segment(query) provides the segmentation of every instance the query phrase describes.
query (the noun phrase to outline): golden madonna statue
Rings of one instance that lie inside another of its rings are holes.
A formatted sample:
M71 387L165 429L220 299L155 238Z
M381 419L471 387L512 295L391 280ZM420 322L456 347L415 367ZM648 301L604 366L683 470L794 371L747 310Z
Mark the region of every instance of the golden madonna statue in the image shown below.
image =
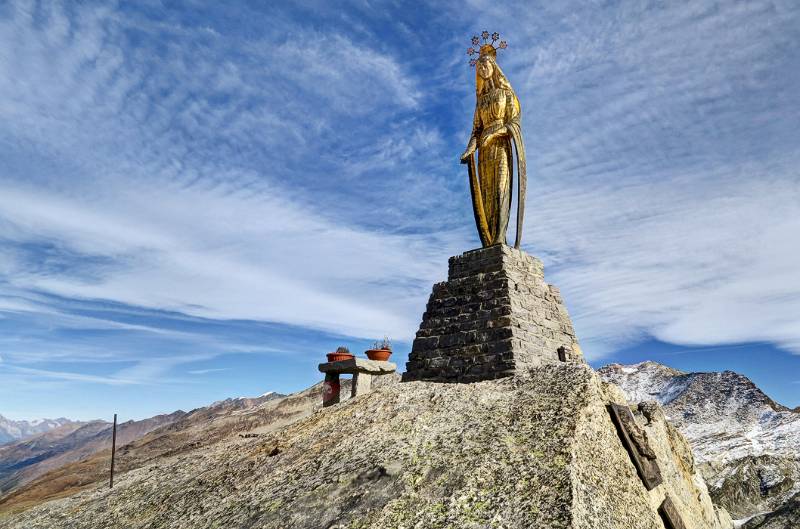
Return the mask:
M520 103L511 85L496 61L497 50L507 48L506 41L501 41L497 49L494 44L500 36L496 33L492 34L490 43L488 32L484 31L482 35L484 43L478 50L471 46L467 51L470 56L478 54L478 58L470 60L470 64L476 68L476 103L472 133L465 151L461 157L461 162L467 164L475 219L480 238L484 247L506 242L506 234L510 216L513 175L512 140L517 153L518 185L518 199L515 247L519 249L522 233L526 187L526 171L525 152L520 123ZM473 47L481 42L476 35L472 40ZM476 170L474 153L478 149L478 164Z

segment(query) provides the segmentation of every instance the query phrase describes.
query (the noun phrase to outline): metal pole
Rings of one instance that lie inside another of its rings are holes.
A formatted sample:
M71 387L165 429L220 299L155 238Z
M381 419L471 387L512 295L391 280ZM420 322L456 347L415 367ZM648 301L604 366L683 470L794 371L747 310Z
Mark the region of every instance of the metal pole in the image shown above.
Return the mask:
M114 466L115 453L116 435L117 418L117 414L115 412L113 421L112 440L111 460L110 479L110 488L113 488Z

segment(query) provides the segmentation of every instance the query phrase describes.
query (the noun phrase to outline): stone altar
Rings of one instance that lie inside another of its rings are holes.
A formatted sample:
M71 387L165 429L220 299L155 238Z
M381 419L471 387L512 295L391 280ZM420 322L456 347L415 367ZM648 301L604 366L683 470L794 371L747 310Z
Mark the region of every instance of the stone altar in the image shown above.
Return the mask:
M403 381L422 380L448 382L472 382L509 376L521 371L541 365L562 362L584 362L570 319L558 289L544 281L543 265L540 260L503 243L449 258L448 281L435 284L413 344Z
M388 375L396 371L396 364L386 361L378 361L361 358L353 358L353 359L319 364L318 369L325 374L325 378L323 390L323 408L340 402L340 374L352 374L351 398L367 393L371 390L371 382L372 376Z

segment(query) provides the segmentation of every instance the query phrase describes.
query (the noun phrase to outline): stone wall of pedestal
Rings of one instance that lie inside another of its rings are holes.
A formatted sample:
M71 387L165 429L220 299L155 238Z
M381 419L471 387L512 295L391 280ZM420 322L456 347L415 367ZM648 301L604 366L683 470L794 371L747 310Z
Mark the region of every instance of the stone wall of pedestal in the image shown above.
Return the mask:
M449 259L448 281L434 285L403 376L403 381L422 380L452 382L472 382L512 375L522 370L549 363L568 362L584 362L571 322L558 289L545 283L541 260L503 244L471 251Z

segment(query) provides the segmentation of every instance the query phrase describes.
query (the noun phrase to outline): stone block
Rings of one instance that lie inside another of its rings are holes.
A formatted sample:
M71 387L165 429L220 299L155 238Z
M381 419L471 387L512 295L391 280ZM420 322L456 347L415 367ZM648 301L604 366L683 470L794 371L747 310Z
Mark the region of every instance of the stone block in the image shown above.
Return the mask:
M369 392L371 388L372 375L365 373L354 373L351 388L351 397L354 397L365 394Z
M334 362L329 362L323 363L318 366L320 372L327 373L347 374L364 373L375 375L381 375L395 372L396 368L396 364L386 361L380 361L370 360L366 358L353 358L353 359Z
M669 496L667 496L662 503L658 510L658 512L661 517L665 527L665 529L687 529L687 527L684 523L679 513L679 511L674 504Z

